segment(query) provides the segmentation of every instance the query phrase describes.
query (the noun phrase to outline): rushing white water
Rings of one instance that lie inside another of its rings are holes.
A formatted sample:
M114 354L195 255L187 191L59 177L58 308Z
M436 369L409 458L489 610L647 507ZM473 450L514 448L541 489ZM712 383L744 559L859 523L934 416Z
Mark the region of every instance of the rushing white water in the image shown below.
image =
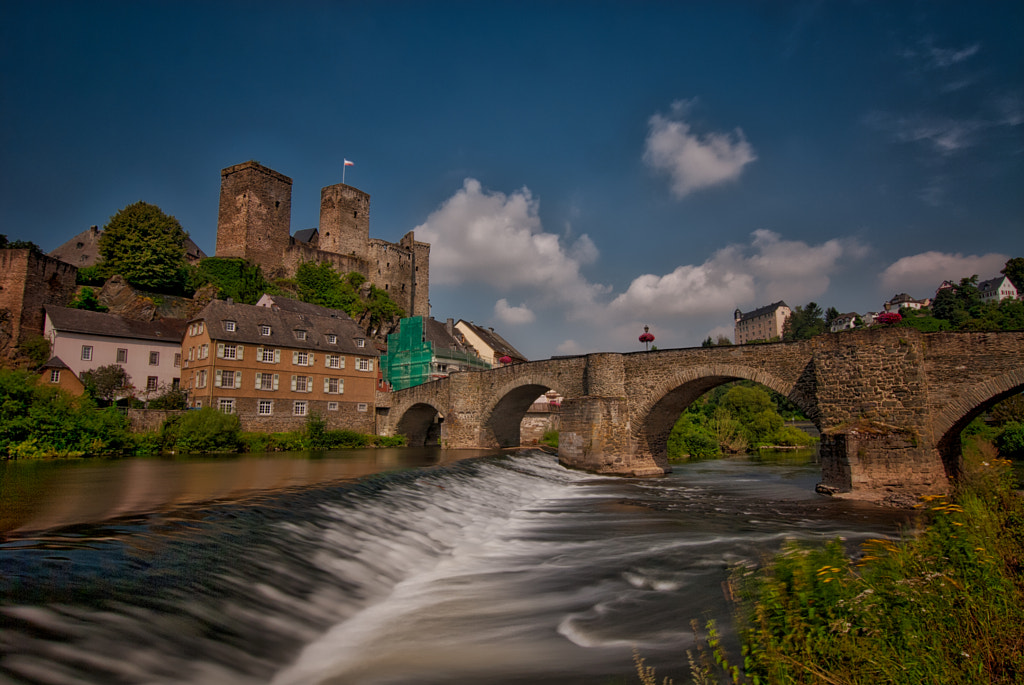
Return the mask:
M730 609L720 589L731 567L778 548L784 538L864 537L894 533L897 521L890 512L814 496L815 465L731 460L686 466L667 478L641 481L594 476L561 468L552 456L523 451L514 456L491 457L433 469L378 476L353 484L307 488L249 501L126 520L4 544L0 639L0 678L29 683L392 684L455 683L603 683L632 673L631 654L637 647L667 675L681 671L692 618L717 617L727 623Z

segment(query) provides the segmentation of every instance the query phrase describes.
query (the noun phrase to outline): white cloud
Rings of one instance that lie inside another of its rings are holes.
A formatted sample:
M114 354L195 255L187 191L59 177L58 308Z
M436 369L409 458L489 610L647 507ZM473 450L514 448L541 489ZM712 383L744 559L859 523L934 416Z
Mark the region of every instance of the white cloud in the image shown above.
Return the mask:
M771 230L754 231L750 245L730 245L718 251L701 265L682 265L666 275L645 274L634 279L625 293L619 295L611 304L610 310L642 317L719 314L742 305L764 304L781 299L799 303L823 294L829 286L831 274L846 262L867 256L868 249L853 239L834 239L817 245L785 240Z
M602 286L590 283L579 273L580 265L596 261L599 252L585 233L568 245L556 235L544 231L538 214L539 204L527 188L508 194L484 190L478 180L467 178L460 189L415 229L418 238L431 243L431 281L439 285L484 285L500 289L520 288L541 293L547 298L581 307L591 304L596 296L608 290Z
M920 115L901 117L893 117L887 114L875 112L869 115L866 120L868 124L877 129L890 134L895 140L905 143L923 143L932 147L941 154L945 155L976 145L979 133L991 124L980 120L957 120Z
M683 119L692 103L678 100L672 107L672 113L668 118L657 113L649 119L649 132L645 142L644 162L654 169L669 174L673 194L679 198L684 197L692 192L737 179L746 165L757 159L752 147L747 141L741 129L737 128L731 133L710 133L699 135L693 132L691 125Z
M510 306L506 298L502 298L497 301L494 308L494 313L498 320L506 324L515 325L532 323L535 319L534 313L525 304L518 306Z
M945 280L958 281L962 278L978 275L981 280L995 277L1004 266L1009 257L1005 255L993 253L982 255L964 255L960 253L942 253L935 250L901 258L885 269L881 275L881 282L887 289L911 293L933 292Z
M586 353L588 350L574 340L568 339L560 343L556 348L556 353L559 355L577 355Z

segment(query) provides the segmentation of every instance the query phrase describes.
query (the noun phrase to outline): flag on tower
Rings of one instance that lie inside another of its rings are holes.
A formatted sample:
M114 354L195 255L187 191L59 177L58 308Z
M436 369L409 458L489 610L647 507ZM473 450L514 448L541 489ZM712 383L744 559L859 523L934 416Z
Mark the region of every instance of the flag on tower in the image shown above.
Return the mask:
M354 166L354 162L353 162L346 159L344 161L344 165L345 167Z

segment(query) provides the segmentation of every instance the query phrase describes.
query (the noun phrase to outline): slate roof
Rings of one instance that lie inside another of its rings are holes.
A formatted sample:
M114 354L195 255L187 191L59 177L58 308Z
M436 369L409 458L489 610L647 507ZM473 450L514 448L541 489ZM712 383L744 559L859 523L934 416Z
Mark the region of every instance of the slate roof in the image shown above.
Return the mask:
M977 287L978 287L979 294L993 293L999 289L1006 278L1005 276L1001 276L994 278L979 282Z
M151 340L180 343L187 327L186 321L176 319L158 319L148 322L127 319L113 314L77 309L47 306L45 311L53 327L59 331L109 337Z
M70 367L59 358L55 356L48 361L39 368L42 369L66 369L70 370Z
M99 251L99 238L103 232L94 226L77 234L50 252L49 256L81 268L92 266L101 261ZM197 262L208 257L190 237L186 236L183 243L186 259L191 262Z
M369 357L380 356L366 333L344 312L279 297L273 299L273 307L240 304L217 300L211 302L188 323L204 321L210 340L248 344L324 351ZM270 325L271 335L261 335L260 330L262 325ZM295 330L306 331L306 340L301 340L295 337ZM328 343L325 337L329 334L337 335L337 344ZM235 331L225 329L225 321L235 321ZM357 347L356 339L365 340L365 347Z
M763 315L770 313L781 307L788 307L783 300L767 305L746 313L740 312L740 316L739 321L744 321L756 318Z
M478 357L477 351L471 346L463 342L457 331L449 332L447 325L430 317L424 317L423 321L424 335L424 340L433 344L435 351L445 349L455 350Z
M318 229L314 227L315 228L304 229L296 231L293 237L297 241L304 243L310 243L313 237L318 235Z
M473 323L462 320L459 322L465 324L487 345L494 351L494 357L499 358L507 355L517 361L528 361L527 358L492 328L484 328Z

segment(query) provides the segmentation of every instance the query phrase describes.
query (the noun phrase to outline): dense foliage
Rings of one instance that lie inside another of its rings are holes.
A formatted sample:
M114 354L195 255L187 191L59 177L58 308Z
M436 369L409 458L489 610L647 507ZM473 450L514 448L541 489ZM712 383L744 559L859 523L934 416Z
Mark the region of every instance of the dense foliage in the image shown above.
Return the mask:
M184 261L184 241L187 235L177 220L161 211L159 207L140 201L126 207L111 217L100 236L99 249L102 258L101 269L108 277L118 273L129 283L144 289L169 293L180 293L183 289L187 272Z
M786 320L783 329L783 341L808 339L820 334L827 330L824 312L818 304L813 301L804 306L797 306Z
M27 249L39 255L43 254L42 249L36 244L34 242L21 240L9 241L5 234L0 234L0 249Z
M107 312L109 308L101 303L92 287L84 286L74 299L69 304L67 307L99 312Z
M58 388L39 383L36 375L23 371L0 370L0 458L30 458L112 454L120 452L130 442L125 419L117 410L97 410L88 398L75 398Z
M263 294L277 290L264 277L260 267L243 259L214 257L202 260L197 267L190 272L189 287L194 291L208 284L214 284L218 289L218 297L230 298L237 302L245 304L255 304Z
M361 298L360 293L367 278L353 271L342 278L327 262L316 264L307 261L301 265L297 271L295 280L297 284L299 299L306 302L344 311L354 318L358 318L369 312L370 328L378 327L382 322L406 315L404 311L391 299L387 292L372 285L368 286L368 293L365 300Z
M28 338L18 345L19 352L28 358L33 368L36 368L49 361L51 352L51 346L50 341L45 337L40 335L36 335Z
M130 396L134 391L129 374L119 364L112 364L85 371L79 376L88 396L97 401L108 405L125 396Z
M169 418L165 421L161 434L163 450L183 453L212 452L233 452L238 450L241 431L238 415L223 413L211 407L206 407L190 411Z
M798 409L784 398L750 382L736 382L719 386L692 403L676 422L668 438L667 449L669 461L679 461L688 456L691 460L718 457L724 452L736 453L763 446L805 446L813 443L813 438L796 427L784 424L786 419L804 418Z

